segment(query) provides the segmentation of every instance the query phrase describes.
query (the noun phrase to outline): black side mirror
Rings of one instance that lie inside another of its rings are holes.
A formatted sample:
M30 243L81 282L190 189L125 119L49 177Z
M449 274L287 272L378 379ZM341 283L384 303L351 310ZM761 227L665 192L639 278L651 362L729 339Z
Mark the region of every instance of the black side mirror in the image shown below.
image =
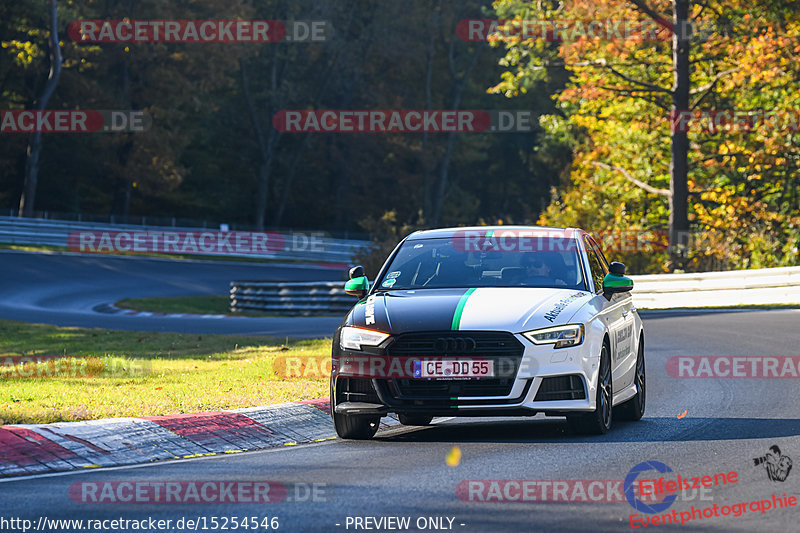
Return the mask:
M352 267L349 271L349 279L353 279L365 276L364 269L364 267L360 265Z
M618 262L612 262L609 266L609 270L611 274L618 276L625 276L626 267L624 263Z

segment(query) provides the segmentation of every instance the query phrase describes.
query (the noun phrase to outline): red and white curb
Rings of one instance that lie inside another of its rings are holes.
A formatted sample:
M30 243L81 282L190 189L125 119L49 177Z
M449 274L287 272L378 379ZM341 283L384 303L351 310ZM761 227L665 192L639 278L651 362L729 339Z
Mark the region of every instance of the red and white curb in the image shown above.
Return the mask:
M146 417L137 417L36 425L12 425L0 427L0 477L144 463L161 460L170 460L227 453L232 453L327 440L335 437L328 398L265 406L212 412ZM398 421L390 416L381 424L382 428L399 425Z

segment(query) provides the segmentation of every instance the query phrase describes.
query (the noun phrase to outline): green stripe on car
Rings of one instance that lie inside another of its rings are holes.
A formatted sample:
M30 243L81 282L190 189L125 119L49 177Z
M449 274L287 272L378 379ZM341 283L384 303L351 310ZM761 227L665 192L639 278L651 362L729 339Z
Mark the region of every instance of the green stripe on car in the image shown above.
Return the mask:
M462 316L464 308L469 297L477 288L469 288L462 296L459 301L454 314L451 327L451 330L455 331L459 329L460 323Z

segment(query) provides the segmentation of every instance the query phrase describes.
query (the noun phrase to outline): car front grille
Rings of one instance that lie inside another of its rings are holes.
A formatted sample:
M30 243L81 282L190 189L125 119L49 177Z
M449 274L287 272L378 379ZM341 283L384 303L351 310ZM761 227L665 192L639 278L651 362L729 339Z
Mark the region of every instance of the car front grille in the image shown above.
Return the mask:
M458 397L505 396L510 394L514 382L512 378L495 379L491 378L463 380L410 379L400 379L395 381L399 398L415 399L448 399Z
M476 331L442 331L438 332L410 333L398 335L386 349L386 353L391 356L460 355L474 355L479 356L500 355L512 357L521 357L524 349L523 345L510 333L506 332Z
M524 349L523 345L509 332L476 331L442 331L438 332L410 333L398 335L387 348L386 355L408 357L458 357L487 359L494 361L495 377L462 380L442 379L394 379L392 390L393 396L398 399L413 400L434 399L438 400L459 397L505 396L511 392Z

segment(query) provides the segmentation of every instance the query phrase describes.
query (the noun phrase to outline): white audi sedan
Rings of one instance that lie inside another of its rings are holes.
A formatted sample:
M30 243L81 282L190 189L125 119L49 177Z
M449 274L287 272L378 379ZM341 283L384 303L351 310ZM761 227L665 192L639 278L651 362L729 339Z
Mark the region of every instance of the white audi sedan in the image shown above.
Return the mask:
M645 410L646 387L643 325L631 299L632 280L626 276L623 263L609 263L591 234L579 229L499 226L429 230L413 233L397 245L371 284L361 266L352 268L344 290L360 299L334 334L332 350L331 397L332 417L339 437L365 440L375 435L381 417L394 412L405 425L428 425L435 416L530 416L538 413L565 417L577 432L603 434L611 428L613 418L640 420Z

